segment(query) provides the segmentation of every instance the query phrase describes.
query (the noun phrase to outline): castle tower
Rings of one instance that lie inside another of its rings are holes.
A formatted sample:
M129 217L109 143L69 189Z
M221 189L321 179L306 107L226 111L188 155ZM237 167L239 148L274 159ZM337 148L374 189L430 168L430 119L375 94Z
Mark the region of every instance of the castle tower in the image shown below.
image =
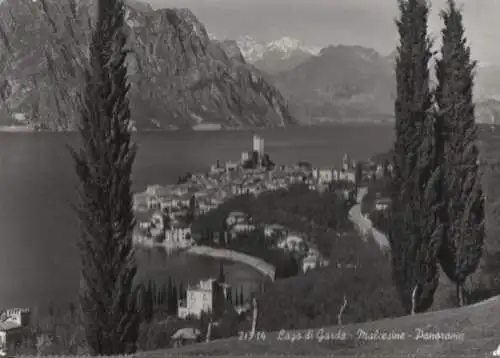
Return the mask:
M348 171L349 169L349 158L346 152L343 157L342 163L342 167L344 171Z
M254 135L253 138L253 151L255 151L259 153L260 155L260 137L256 135Z

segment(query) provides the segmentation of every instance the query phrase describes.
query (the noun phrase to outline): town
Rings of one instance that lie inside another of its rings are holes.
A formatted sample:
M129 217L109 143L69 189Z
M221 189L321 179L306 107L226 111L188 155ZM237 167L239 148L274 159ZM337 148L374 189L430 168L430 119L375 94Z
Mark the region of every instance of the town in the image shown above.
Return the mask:
M134 244L149 247L162 247L168 252L179 250L188 250L200 245L203 235L213 234L216 242L234 238L241 234L261 229L266 239L277 238L276 247L300 258L302 273L329 264L328 260L324 259L312 240L306 240L306 233L297 232L277 223L268 223L260 227L254 222L253 218L240 211L231 211L224 220L228 231L224 233L226 238L219 237L219 232L211 233L194 232L191 225L194 217L205 214L217 208L229 199L242 195L249 195L257 197L263 193L288 188L295 184L306 184L309 189L320 192L328 191L336 184L346 199L352 197L358 181L374 180L383 176L384 168L381 164L357 162L344 155L340 168L315 168L308 162L300 161L294 166L277 165L271 161L269 154L265 152L264 139L254 134L252 151L241 153L241 158L239 162L215 163L207 173L188 173L175 184L164 186L157 185L149 186L146 191L135 195L134 207L137 217L137 225L134 235ZM183 307L179 307L179 314L185 317L192 314L200 315L202 306L213 300L203 300L204 294L212 285L214 278L209 279L189 288L189 301ZM383 205L383 197L377 205ZM205 307L207 311L212 308Z

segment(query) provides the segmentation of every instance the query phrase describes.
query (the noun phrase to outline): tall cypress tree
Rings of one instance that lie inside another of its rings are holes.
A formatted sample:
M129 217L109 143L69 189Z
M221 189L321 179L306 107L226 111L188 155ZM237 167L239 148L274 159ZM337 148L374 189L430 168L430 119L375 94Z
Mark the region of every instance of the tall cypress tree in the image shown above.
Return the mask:
M82 229L79 245L81 254L81 280L80 303L84 316L83 323L86 339L92 355L114 355L132 353L136 350L140 315L137 309L138 292L133 282L137 269L132 241L132 232L135 224L131 186L131 174L137 147L132 143L130 130L131 126L127 78L124 24L125 8L122 0L99 0L97 8L97 19L90 46L89 66L86 71L78 131L82 143L79 150L71 149L79 182L79 204L77 210Z
M219 271L218 282L221 283L225 283L226 281L225 276L223 263L221 262L219 266Z
M456 286L457 301L461 307L464 303L464 284L467 277L477 269L481 257L484 240L484 199L482 191L478 160L479 152L477 145L477 130L473 99L473 73L476 63L471 60L470 49L466 43L461 12L453 0L448 0L448 9L441 13L445 25L442 31L442 41L441 58L436 65L438 84L436 91L437 120L443 122L446 129L445 160L446 197L447 230L439 255L441 267L445 273Z
M228 303L233 304L232 289L232 287L229 287L228 293L227 300Z
M442 173L438 166L434 124L432 114L432 98L429 86L429 75L428 64L431 57L431 43L427 34L428 5L422 0L399 0L400 17L397 23L400 41L396 63L397 97L395 103L395 120L396 140L394 146L394 167L392 189L392 224L388 235L391 248L391 256L394 282L399 292L404 309L409 313L423 312L432 305L434 293L438 285L437 253L440 245L442 233L442 224L439 218L440 188Z
M243 289L242 287L240 288L239 297L240 305L243 305L245 301L244 296Z
M170 315L171 314L174 312L173 305L175 301L175 300L173 297L173 283L172 276L169 276L168 280L167 289L167 311Z

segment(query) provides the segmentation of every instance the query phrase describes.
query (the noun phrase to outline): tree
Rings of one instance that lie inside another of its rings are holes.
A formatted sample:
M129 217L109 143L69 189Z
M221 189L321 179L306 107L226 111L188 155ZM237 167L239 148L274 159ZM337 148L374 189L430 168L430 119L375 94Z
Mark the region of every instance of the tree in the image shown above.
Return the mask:
M356 192L360 185L363 177L363 170L362 163L360 162L358 162L355 169L355 176Z
M445 25L442 31L442 56L436 66L438 85L436 92L437 111L436 116L446 130L445 168L447 229L439 256L441 267L450 280L455 283L457 300L460 306L464 305L464 286L466 278L477 269L482 253L484 238L484 197L482 191L478 160L479 152L476 142L478 137L473 102L473 73L476 63L471 60L470 49L466 44L461 11L456 6L454 0L448 0L448 9L441 13Z
M224 294L224 290L222 282L216 281L213 283L214 293L213 314L215 319L220 319L223 315L225 310L226 302L226 298Z
M242 305L243 305L245 300L244 299L243 288L240 288L239 293L239 304Z
M162 212L162 217L164 225L164 229L167 230L168 230L171 228L172 224L171 216L170 214L170 210L167 208L165 208Z
M196 217L196 199L194 195L190 196L189 205L186 216L186 222L190 225L192 224Z
M169 276L167 286L167 311L170 315L173 311L174 312L173 304L175 303L172 295L173 291L173 283L172 276Z
M178 303L180 297L181 300L183 296L179 297L178 296L176 285L173 281L171 276L170 275L168 282L168 297L167 301L168 306L167 310L169 314L174 315L177 313Z
M218 282L223 283L225 283L225 276L223 263L221 262L219 267L219 271Z
M397 94L395 104L395 120L396 137L394 148L394 174L392 186L392 200L393 204L391 229L388 236L391 248L391 254L394 281L399 293L404 309L409 313L424 312L432 305L434 293L438 285L437 253L440 245L443 230L441 221L437 217L440 209L439 186L442 175L436 160L435 133L431 109L432 105L430 89L428 64L431 57L431 43L427 34L428 5L422 0L399 0L400 17L397 23L400 41L396 63Z
M229 288L228 291L227 302L231 304L232 306L233 302L233 299L232 288Z
M151 280L149 280L147 285L141 284L141 298L140 303L142 315L143 319L148 322L152 320L153 317L154 305L153 288Z
M390 169L389 171L390 165L390 163L388 159L385 159L383 163L383 177L386 178L390 178L391 176Z
M242 303L240 303L240 298L239 294L238 289L236 286L235 288L234 301L234 305L237 306L238 306Z
M83 323L86 339L92 355L111 355L135 353L140 319L137 307L138 290L133 284L137 269L132 241L132 234L135 224L131 183L131 175L137 149L131 138L130 108L128 98L127 69L124 63L128 52L125 48L127 39L124 28L125 7L122 0L98 1L96 27L93 33L89 51L89 65L85 72L85 80L78 131L82 144L79 150L71 148L79 183L79 203L77 210L82 228L80 243L81 268L80 303L84 316Z

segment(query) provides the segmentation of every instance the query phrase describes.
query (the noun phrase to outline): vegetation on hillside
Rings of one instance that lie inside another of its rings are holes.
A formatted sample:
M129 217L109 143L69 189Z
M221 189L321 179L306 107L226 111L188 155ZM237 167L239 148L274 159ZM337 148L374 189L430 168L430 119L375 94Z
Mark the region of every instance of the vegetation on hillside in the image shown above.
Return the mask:
M351 233L343 236L337 236L331 239L331 248L330 265L299 276L277 281L273 284L267 285L259 300L260 308L259 329L268 331L286 329L315 328L334 325L368 321L403 315L404 311L400 303L399 298L391 279L391 268L389 259L372 239L365 242L357 234Z
M281 189L263 193L257 197L249 195L237 196L228 200L217 208L199 216L193 224L193 236L201 238L201 242L209 244L213 233L220 233L219 237L223 237L227 230L226 219L231 211L241 211L248 215L258 227L262 228L266 224L278 224L287 228L291 231L304 234L307 241L311 239L325 257L330 256L330 236L337 232L342 232L352 230L352 224L348 219L348 210L351 203L338 193L333 191L321 193L311 190L304 184L296 184L287 189Z

